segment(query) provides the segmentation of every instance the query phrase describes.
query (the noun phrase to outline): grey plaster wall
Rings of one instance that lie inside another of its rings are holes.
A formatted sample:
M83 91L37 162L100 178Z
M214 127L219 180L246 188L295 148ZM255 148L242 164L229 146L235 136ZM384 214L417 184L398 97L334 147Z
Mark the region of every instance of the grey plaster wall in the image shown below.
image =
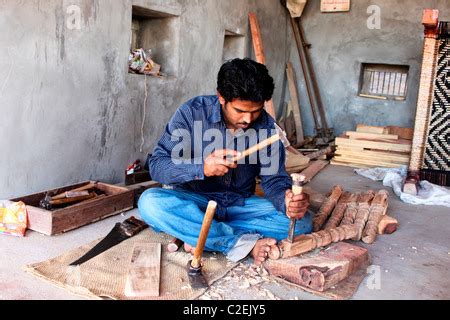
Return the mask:
M144 159L146 154L151 151L164 128L165 124L179 105L194 96L215 93L216 76L222 62L225 29L245 36L246 52L251 54L247 14L250 9L258 13L267 51L268 67L276 79L277 90L275 94L276 104L280 104L283 74L287 49L286 38L286 16L278 1L264 0L178 0L24 0L20 1L0 0L0 199L14 197L91 179L114 183L123 181L125 166L138 158ZM163 78L145 77L128 73L127 63L131 36L132 4L177 16L178 22L171 25L171 32L179 32L173 45L173 56L168 61L178 70ZM72 5L79 6L81 17L80 29L68 28L74 17L73 12L67 9ZM145 141L140 152L145 85L148 93L143 129Z
M292 59L296 70L306 133L313 134L312 118L307 102L296 50L285 11L278 1L268 0L69 0L0 0L0 182L0 198L8 198L91 179L114 183L123 181L124 168L138 157L142 159L152 150L166 123L178 106L193 96L215 93L216 75L222 62L225 30L245 37L245 55L253 57L247 14L252 10L258 14L269 69L276 82L274 101L279 115L290 94L286 91L285 63ZM318 0L310 0L303 19L308 39L313 45L312 54L329 119L339 133L353 128L359 122L377 125L389 124L412 126L418 89L422 45L421 13L424 7L439 8L443 19L450 19L449 0L403 0L352 1L351 13L320 14ZM173 49L173 55L166 60L170 64L168 77L160 78L129 74L127 64L131 33L132 5L137 5L178 18L170 26L172 42L162 44ZM360 62L409 64L411 73L408 96L405 102L371 100L357 97ZM382 10L382 27L379 31L366 29L368 4L378 4ZM72 5L80 7L81 21L79 30L67 28L74 15L68 8ZM141 134L142 122L145 141L141 150ZM144 107L145 86L149 97Z
M423 41L422 13L425 8L440 9L440 21L450 21L450 0L355 0L351 1L351 11L346 13L320 13L320 0L310 0L302 16L303 24L308 42L312 44L311 54L329 121L340 135L345 130L354 130L357 123L365 123L369 125L384 125L413 126L418 92L422 59ZM406 102L380 100L358 97L361 62L406 65L410 66L409 87ZM299 63L298 52L293 40L289 57L294 63L298 81L302 112L306 134L311 135L314 131L314 124ZM369 5L377 5L381 10L381 28L372 30L367 27L367 21L370 16L367 12Z

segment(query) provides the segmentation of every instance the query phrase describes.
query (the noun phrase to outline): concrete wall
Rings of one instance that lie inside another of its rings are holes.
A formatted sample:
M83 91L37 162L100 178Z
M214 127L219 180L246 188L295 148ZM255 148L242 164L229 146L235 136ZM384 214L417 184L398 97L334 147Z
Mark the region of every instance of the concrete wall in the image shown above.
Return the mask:
M339 134L346 130L354 130L357 123L365 123L369 125L384 125L413 126L419 85L423 45L422 11L426 8L435 8L440 10L440 21L450 21L450 0L374 0L370 1L356 0L351 1L351 11L344 13L320 13L320 0L310 0L302 17L307 40L312 44L311 53L328 119ZM358 97L361 63L373 63L410 65L407 99L402 102L389 100L387 101ZM306 134L311 135L315 131L311 110L307 97L295 42L292 42L290 57L294 64L297 75L303 119ZM367 27L367 21L370 16L367 12L369 5L377 5L381 10L381 28L372 30Z
M151 151L164 128L165 124L179 105L194 96L215 93L216 76L222 62L225 29L245 36L246 53L251 53L247 14L250 9L258 13L266 48L278 48L267 52L268 66L277 83L276 100L280 103L283 74L276 71L284 69L286 53L286 16L278 2L269 0L178 0L26 0L18 1L0 0L0 151L0 199L18 196L91 179L114 183L123 181L125 166L138 158L145 159L146 154ZM167 60L172 69L165 79L128 74L128 57L131 34L132 4L177 17L177 23L170 23L169 43L162 43L173 49L173 56ZM140 152L145 80L148 94L145 120L143 128L145 142ZM77 6L81 19L77 29Z

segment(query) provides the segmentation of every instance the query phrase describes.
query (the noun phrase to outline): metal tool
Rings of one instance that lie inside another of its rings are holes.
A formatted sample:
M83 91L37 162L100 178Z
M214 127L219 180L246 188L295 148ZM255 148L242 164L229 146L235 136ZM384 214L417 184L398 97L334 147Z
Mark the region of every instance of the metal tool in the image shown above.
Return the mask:
M50 193L46 193L45 197L40 201L39 206L44 209L48 210L52 210L56 206L72 204L91 199L96 197L96 194L87 192L87 194L78 194L76 193L85 192L89 190L96 188L98 182L92 182L88 184L81 187L58 194L54 196L51 196Z
M146 223L132 216L126 220L120 223L116 223L114 227L106 237L79 259L75 261L69 265L74 266L80 265L89 260L113 247L122 242L136 235L140 232L148 227Z
M302 194L303 190L303 186L305 185L306 177L305 175L299 174L293 174L291 175L293 182L292 190L294 195L294 196ZM296 220L295 218L291 218L288 234L288 241L293 244L294 238Z
M188 272L189 281L192 288L195 289L207 288L208 284L202 272L202 265L201 261L203 252L209 231L211 225L217 208L217 203L213 201L209 201L202 225L199 237L195 248L193 260L189 261L187 266Z

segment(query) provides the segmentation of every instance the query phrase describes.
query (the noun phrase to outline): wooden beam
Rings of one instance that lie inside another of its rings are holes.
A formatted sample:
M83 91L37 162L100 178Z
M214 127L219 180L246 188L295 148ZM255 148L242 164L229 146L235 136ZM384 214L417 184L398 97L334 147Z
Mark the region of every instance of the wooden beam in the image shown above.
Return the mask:
M135 243L133 248L128 271L125 289L125 295L128 297L157 297L160 293L160 275L161 253L161 243Z
M310 182L315 176L329 164L329 161L319 160L312 162L306 169L301 172L306 178L305 182Z
M293 67L291 62L288 62L286 70L292 106L296 128L296 132L297 144L300 144L304 142L304 137L302 120L301 113L298 96L297 85L296 79Z

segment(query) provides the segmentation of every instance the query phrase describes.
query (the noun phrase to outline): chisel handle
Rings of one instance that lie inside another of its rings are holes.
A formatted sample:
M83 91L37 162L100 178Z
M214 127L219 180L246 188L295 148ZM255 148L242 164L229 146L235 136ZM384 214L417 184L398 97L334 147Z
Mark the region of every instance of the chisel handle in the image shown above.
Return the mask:
M201 266L201 262L202 256L207 238L214 216L216 212L217 204L215 201L209 201L203 221L202 226L198 240L195 249L193 258L191 264L192 268L198 268Z
M292 177L294 181L294 183L292 187L292 191L294 195L299 195L303 193L303 187L305 179L305 175L293 174ZM296 220L295 218L291 218L290 225L288 233L288 240L291 244L292 243L294 239Z

